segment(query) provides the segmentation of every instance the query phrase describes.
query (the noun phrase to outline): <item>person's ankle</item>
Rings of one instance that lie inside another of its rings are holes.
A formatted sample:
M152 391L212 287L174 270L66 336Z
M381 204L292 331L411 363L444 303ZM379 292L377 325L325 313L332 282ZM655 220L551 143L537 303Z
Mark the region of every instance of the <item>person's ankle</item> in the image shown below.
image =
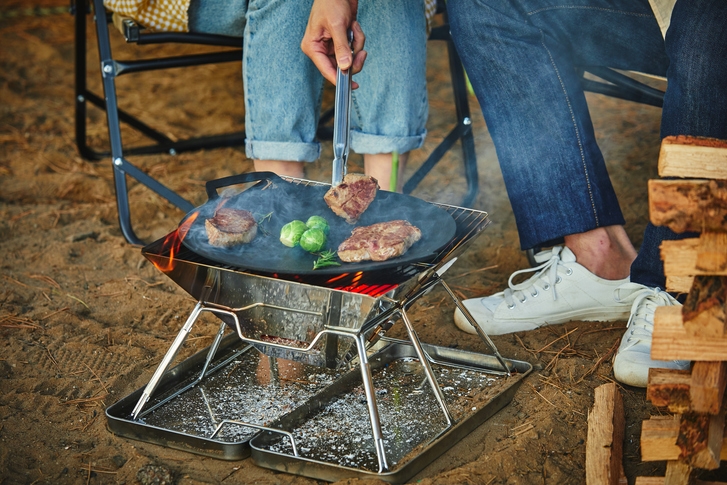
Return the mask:
M575 255L578 263L597 276L609 280L619 280L629 276L631 264L636 257L636 252L625 231L623 226L606 226L582 233L565 236L565 244Z

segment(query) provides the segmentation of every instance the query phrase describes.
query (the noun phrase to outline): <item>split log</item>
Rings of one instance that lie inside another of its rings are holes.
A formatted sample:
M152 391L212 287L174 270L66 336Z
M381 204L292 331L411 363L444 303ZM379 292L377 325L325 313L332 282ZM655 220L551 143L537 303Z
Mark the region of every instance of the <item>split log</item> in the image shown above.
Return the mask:
M664 485L665 481L665 477L637 477L635 481L635 485Z
M668 292L680 294L681 293L685 294L689 292L692 286L694 277L692 276L671 276L667 275L666 280L666 289Z
M727 141L718 139L699 137L680 136L668 136L662 140L659 157L658 167L659 175L663 177L675 176L680 177L727 179Z
M676 442L680 450L679 460L693 467L711 470L719 468L720 458L724 436L724 412L714 415L690 412L681 415L679 431Z
M649 419L642 422L642 427L640 440L640 444L642 461L646 462L661 461L670 461L678 459L681 451L677 443L680 425L680 415L672 415L670 416L653 416ZM722 437L722 444L720 454L720 459L727 459L727 434L723 430Z
M586 485L618 485L625 482L625 476L622 463L625 422L623 403L622 398L615 383L608 383L595 388L594 405L588 417L588 430L586 448Z
M677 461L668 461L664 481L664 485L690 485L694 482L690 478L692 467L687 464Z
M683 324L688 334L694 336L722 338L727 332L727 319L726 315L727 305L727 277L699 275L695 277L693 285L682 308Z
M688 293L693 285L694 277L699 275L712 276L727 276L727 233L710 232L703 233L699 238L691 238L673 241L663 241L660 247L661 258L664 263L664 270L667 277L667 290L676 293Z
M690 390L692 378L691 372L687 370L680 370L651 368L649 371L648 383L646 397L652 404L658 407L667 407L671 413L679 414L691 410L690 395Z
M692 411L711 414L717 414L722 407L723 398L727 379L727 362L695 362L691 371L653 368L649 370L649 377L646 398L657 407L666 407L671 413L680 414Z
M704 275L727 276L727 268L719 268L715 266L705 269L701 269L708 258L700 259L701 238L690 238L679 240L662 241L660 248L661 258L664 263L664 268L666 276L687 276Z
M691 408L694 412L706 413L714 415L718 414L722 408L723 399L725 388L727 381L727 362L695 362L692 369L691 384L689 389Z
M696 269L707 272L709 274L719 274L719 272L727 270L727 222L725 222L724 232L714 232L708 231L701 234L699 240Z
M675 241L662 241L659 247L661 255L661 259L664 263L664 273L668 276L693 276L700 273L697 270L697 258L699 254L699 239L695 237L686 239L682 239Z
M665 485L665 477L637 477L635 481L635 485ZM727 485L727 482L702 481L698 479L694 481L694 485Z
M649 180L648 184L650 220L656 226L666 226L678 233L687 232L718 231L724 231L724 222L727 218L727 180Z
M679 431L679 415L672 415L670 416L653 416L649 419L642 422L642 426L640 440L641 460L645 462L677 460L679 456L680 450L676 443Z
M651 358L657 360L723 361L727 360L727 337L719 338L709 338L689 335L683 326L682 319L681 306L658 306L654 319L654 328L652 337Z

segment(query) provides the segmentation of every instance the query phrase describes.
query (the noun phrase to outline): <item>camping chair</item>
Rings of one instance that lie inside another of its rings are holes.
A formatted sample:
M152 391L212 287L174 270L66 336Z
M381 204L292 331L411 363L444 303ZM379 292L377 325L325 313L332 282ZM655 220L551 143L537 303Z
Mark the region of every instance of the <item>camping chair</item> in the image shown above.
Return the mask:
M244 145L245 131L183 140L174 140L118 107L116 77L130 73L235 61L242 62L242 38L207 34L167 32L147 32L133 20L127 19L114 22L113 16L103 7L103 0L73 0L72 11L75 15L75 110L76 142L81 155L88 160L98 160L111 157L120 227L126 240L134 244L144 244L133 231L129 202L127 177L133 178L186 213L194 208L193 204L127 160L126 156L166 153L173 155L185 151ZM456 112L456 125L404 185L403 193L410 194L457 141L461 141L467 190L462 205L472 205L478 189L478 173L464 71L449 34L443 1L437 11L444 16L445 24L433 29L429 40L447 41L450 69ZM126 42L141 45L169 43L215 46L223 48L218 52L152 59L120 60L112 55L109 25L114 25L124 36ZM87 45L86 16L92 9L95 14L95 25L99 51L104 98L93 93L87 88L86 49ZM106 111L111 151L94 150L87 144L87 103ZM125 147L120 136L122 122L149 138L153 143L145 146ZM324 125L334 117L331 109L322 114L318 134L320 139L331 139L332 129Z

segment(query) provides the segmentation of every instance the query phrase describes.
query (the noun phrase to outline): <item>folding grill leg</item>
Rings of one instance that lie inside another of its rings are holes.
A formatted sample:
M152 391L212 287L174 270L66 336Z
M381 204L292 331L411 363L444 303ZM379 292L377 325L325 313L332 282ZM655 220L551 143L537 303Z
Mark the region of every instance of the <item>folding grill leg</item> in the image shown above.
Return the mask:
M423 367L427 379L444 414L447 421L447 426L450 427L453 422L452 418L442 392L432 370L431 365L423 349L420 341L405 311L400 312L401 317L404 322L411 342Z
M202 303L198 302L190 315L173 342L144 390L131 415L132 420L136 420L138 416L158 385L161 379L182 345L186 339L203 308Z
M367 399L367 404L375 447L377 452L379 471L381 473L388 470L388 466L384 446L381 425L369 362L366 353L366 341L362 334L358 334L355 338L359 358L359 362L365 394Z
M206 374L209 367L215 355L224 336L227 325L223 322L221 325L209 350L202 370L198 378L192 383L190 387L196 385L201 382Z
M474 318L456 295L446 283L442 279L437 276L439 282L449 294L460 311L462 312L469 322L475 329L478 335L484 342L488 344L503 369L509 377L511 374L510 369L492 341L489 337L476 322Z

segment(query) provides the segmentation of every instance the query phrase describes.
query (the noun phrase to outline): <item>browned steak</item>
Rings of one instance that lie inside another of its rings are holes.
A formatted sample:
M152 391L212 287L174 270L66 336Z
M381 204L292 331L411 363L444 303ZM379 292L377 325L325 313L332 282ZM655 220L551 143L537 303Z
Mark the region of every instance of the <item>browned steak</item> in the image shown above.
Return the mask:
M213 217L205 220L205 226L210 244L215 246L226 247L249 243L256 237L257 231L257 224L253 216L249 211L236 209L224 208L220 208L215 213Z
M334 213L343 218L350 224L354 224L374 199L379 188L377 180L375 178L361 174L347 174L339 185L330 189L324 196L324 200Z
M366 260L383 261L403 255L411 246L421 238L421 230L402 219L379 223L368 226L362 226L354 229L351 236L340 244L338 248L338 257L345 262L358 262Z

